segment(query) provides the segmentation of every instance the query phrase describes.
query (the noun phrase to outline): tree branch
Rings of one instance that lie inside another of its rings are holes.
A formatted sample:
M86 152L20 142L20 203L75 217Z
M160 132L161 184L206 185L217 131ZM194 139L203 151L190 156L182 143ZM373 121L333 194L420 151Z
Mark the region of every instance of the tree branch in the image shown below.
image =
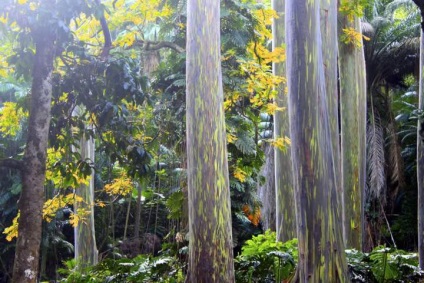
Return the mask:
M109 52L112 48L112 40L109 28L104 15L104 11L103 10L101 16L99 19L102 29L103 34L105 41L103 49L101 53L101 57L106 59L109 55ZM96 4L101 8L101 5L100 0L95 0Z
M185 49L176 44L172 42L164 41L150 41L140 40L136 40L133 45L133 46L140 47L144 48L147 51L151 51L158 50L164 48L169 48L174 50L180 53L184 53Z
M23 170L23 162L20 160L18 160L10 158L5 158L7 159L0 159L0 167L7 167L11 169L15 169L20 171Z

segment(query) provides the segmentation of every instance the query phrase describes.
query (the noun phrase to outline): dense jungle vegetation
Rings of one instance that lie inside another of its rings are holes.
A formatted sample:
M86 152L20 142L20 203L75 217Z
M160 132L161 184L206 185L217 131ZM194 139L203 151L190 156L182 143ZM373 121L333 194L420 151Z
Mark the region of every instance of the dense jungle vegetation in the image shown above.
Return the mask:
M424 124L423 120L424 82L424 0L38 0L0 0L0 282L26 283L49 282L420 282L424 279Z

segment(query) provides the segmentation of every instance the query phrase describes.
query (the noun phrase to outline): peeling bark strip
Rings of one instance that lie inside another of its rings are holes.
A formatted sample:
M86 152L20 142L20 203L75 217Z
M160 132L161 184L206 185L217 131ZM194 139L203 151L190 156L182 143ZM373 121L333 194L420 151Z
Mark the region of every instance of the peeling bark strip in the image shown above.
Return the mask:
M366 164L366 154L365 150L366 146L366 85L364 52L362 47L356 47L351 44L339 42L339 62L340 84L341 140L341 158L343 198L343 230L346 247L362 250L363 242L363 219L364 211L363 204L365 188ZM345 14L339 17L339 35L343 35L343 29L351 27L359 32L361 28L359 19L355 17L351 22Z
M189 208L189 265L187 282L199 283L210 282L234 282L234 274L231 227L230 202L227 155L223 100L223 94L220 55L220 0L189 0L187 4L187 83L187 145Z
M286 0L286 21L287 73L290 126L296 204L297 230L299 245L299 256L297 280L301 282L348 282L347 270L341 229L339 229L341 222L338 218L337 211L336 179L333 161L333 154L331 132L328 107L321 38L320 17L320 0Z
M296 237L296 223L293 181L293 175L290 147L284 152L275 147L275 179L276 201L276 224L277 240L284 241L290 240ZM280 111L276 111L274 115L274 134L275 138L286 136L290 136L290 129L289 122L287 94L285 92L285 86L282 82L278 87L275 102L277 106L286 108L286 110ZM284 1L278 0L273 0L273 8L279 15L279 19L274 19L273 26L273 48L278 47L285 43L284 36L285 32ZM273 63L273 71L275 75L285 77L286 73L285 62Z
M18 229L19 234L16 245L15 258L12 283L36 283L39 271L39 251L41 239L42 227L42 210L44 202L44 188L46 165L46 159L50 121L51 100L52 88L51 80L55 50L55 41L53 35L46 33L43 38L36 38L36 51L33 69L33 78L31 92L31 103L28 130L28 135L25 152L23 160L24 166L22 172L22 183L23 187L19 203L20 217Z

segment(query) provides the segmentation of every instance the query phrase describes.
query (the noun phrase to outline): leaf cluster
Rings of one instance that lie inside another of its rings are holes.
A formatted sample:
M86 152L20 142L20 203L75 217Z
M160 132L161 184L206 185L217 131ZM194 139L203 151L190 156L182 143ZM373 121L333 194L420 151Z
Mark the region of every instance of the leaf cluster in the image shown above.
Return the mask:
M424 272L418 268L418 255L415 253L411 253L383 246L378 246L369 253L363 253L356 250L346 250L346 253L350 275L353 282L406 282L418 282L424 278Z
M253 236L251 240L246 241L242 248L242 253L235 258L236 282L281 282L290 278L294 275L297 257L297 239L284 243L276 241L276 233L268 230L265 233L257 236Z

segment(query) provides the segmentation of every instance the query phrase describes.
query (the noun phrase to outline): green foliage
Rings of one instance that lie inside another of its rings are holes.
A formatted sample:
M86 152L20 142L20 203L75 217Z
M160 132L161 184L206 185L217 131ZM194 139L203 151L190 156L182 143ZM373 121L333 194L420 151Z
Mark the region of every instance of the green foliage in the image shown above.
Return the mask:
M184 196L183 192L179 191L178 191L171 194L166 201L166 206L169 210L168 218L171 219L178 219L182 217L182 209L184 200Z
M276 233L268 230L265 233L257 236L253 236L252 239L247 241L242 248L242 253L236 257L235 262L236 278L236 282L280 282L285 279L288 279L294 275L297 256L297 240L295 239L284 243L276 241Z
M75 268L76 265L74 259L65 263L66 268L58 270L67 277L60 281L64 283L97 283L104 282L115 283L126 282L130 283L141 282L155 282L176 283L180 283L184 282L183 265L174 258L166 256L151 258L144 255L140 255L132 259L121 259L119 260L107 259L93 267L87 268L82 271L77 271Z
M385 282L419 282L420 279L424 278L424 272L418 268L418 255L415 253L410 253L400 250L378 246L369 253L364 253L354 250L346 250L349 269L352 281L357 282L376 282L380 283Z

